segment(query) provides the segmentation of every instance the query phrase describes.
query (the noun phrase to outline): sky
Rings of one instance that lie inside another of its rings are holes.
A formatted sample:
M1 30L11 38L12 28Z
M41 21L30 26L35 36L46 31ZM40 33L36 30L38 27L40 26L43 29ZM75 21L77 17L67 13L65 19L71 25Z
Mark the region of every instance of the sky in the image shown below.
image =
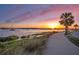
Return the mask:
M79 5L75 4L77 5L69 4L70 5L66 4L68 5L62 4L64 5L60 4L61 5L57 4L13 4L15 5L9 4L10 5L6 4L2 4L2 6L0 3L0 27L9 27L24 28L31 28L29 27L34 28L51 28L60 27L64 27L59 24L60 19L60 15L65 12L72 12L72 14L75 18L74 17L75 23L77 23L78 25L79 21Z

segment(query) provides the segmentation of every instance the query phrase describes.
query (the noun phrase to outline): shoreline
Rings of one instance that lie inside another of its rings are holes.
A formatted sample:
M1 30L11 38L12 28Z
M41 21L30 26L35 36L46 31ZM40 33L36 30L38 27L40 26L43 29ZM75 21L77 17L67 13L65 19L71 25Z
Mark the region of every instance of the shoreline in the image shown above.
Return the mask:
M7 42L0 43L1 45L0 46L2 46L2 49L0 49L0 54L7 55L7 54L18 55L18 54L22 54L23 52L26 49L27 51L36 50L34 53L34 54L37 54L39 52L38 50L40 50L43 45L45 45L45 43L50 35L54 34L54 33L56 33L56 32L44 32L39 34L34 34L32 36L35 36L30 38L22 37L22 39L20 40L7 41ZM37 51L37 52L36 52ZM2 53L1 52L2 52ZM24 53L25 53L25 52Z

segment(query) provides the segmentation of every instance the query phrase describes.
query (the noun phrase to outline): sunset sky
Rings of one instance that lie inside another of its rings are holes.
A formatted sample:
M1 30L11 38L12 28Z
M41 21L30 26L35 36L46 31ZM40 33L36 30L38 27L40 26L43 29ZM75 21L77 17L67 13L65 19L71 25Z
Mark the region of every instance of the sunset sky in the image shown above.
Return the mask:
M30 28L28 27L37 28L57 28L64 27L60 25L58 21L60 21L60 15L64 12L72 12L72 14L75 18L74 17L75 23L79 24L77 23L79 23L79 5L64 5L50 4L40 4L42 5L38 4L34 5L35 4L31 5L33 4L19 5L10 5L6 4L8 5L4 4L6 5L0 5L0 27L9 27L24 28L28 28L26 27Z

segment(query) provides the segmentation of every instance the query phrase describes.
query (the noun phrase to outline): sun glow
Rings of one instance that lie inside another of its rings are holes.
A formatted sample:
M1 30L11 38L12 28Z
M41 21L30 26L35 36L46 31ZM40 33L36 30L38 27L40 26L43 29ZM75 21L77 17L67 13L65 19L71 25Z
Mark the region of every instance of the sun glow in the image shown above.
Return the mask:
M60 27L59 23L50 23L47 25L51 28L60 28Z

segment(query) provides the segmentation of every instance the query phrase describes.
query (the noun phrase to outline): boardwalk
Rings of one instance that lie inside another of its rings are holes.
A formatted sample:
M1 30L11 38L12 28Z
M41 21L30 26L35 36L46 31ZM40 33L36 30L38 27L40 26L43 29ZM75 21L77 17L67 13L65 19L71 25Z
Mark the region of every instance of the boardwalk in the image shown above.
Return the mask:
M43 52L44 55L74 55L74 54L78 55L79 53L79 47L76 46L72 43L65 37L63 33L59 33L52 35L48 40L47 45L46 43L46 47Z

